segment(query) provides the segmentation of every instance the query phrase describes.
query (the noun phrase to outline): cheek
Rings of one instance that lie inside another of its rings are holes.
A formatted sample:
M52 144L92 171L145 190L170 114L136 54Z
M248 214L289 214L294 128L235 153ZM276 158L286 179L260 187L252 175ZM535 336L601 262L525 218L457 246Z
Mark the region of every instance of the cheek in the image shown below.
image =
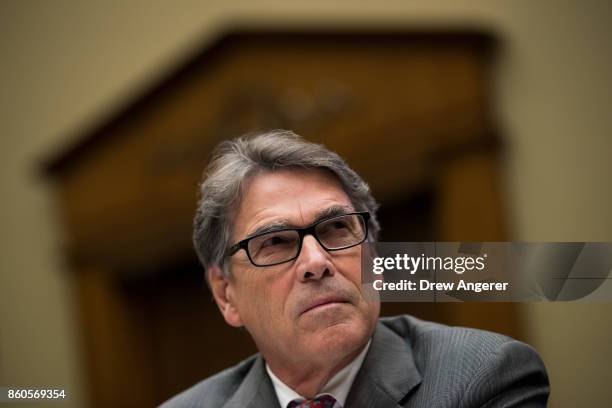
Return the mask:
M379 314L380 310L380 302L377 300L373 300L373 295L367 295L363 291L361 271L361 245L353 252L349 252L339 257L334 261L343 278L353 285L354 290L359 294L360 300L359 307L363 312L364 314L369 316L375 321Z
M361 288L361 247L357 247L353 250L344 253L338 252L334 260L334 262L338 270L345 278Z
M291 282L285 275L266 274L266 276L258 276L247 279L240 285L237 293L240 312L245 324L251 328L271 326L276 326L285 318L284 313L286 300L291 289ZM249 271L255 273L262 271Z

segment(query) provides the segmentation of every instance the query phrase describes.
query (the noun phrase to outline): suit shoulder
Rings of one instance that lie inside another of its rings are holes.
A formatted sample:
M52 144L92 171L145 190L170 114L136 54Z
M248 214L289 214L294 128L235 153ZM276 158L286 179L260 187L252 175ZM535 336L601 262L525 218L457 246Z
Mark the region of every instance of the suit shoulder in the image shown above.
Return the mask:
M437 353L448 351L456 355L466 352L473 356L475 351L485 354L497 350L502 344L517 341L509 337L496 333L477 329L462 327L453 327L437 323L426 321L406 315L389 318L384 318L380 321L397 334L410 342L410 346L419 354L418 350L424 352L428 351Z
M530 401L545 402L548 395L548 379L545 367L539 355L531 346L503 335L486 331L461 327L452 327L420 320L410 316L400 316L381 320L387 327L406 340L407 344L412 350L416 365L423 378L422 386L433 393L441 389L447 390L449 400L462 400L465 406L480 406L489 401L496 395L509 401L524 402Z
M420 370L426 371L442 363L448 368L455 367L466 375L474 374L490 364L501 361L512 361L518 359L531 359L536 366L545 372L544 366L538 354L531 346L513 339L507 336L487 331L462 327L452 327L441 324L425 321L409 316L399 316L397 317L380 319L382 323L407 341L412 349L416 363Z
M236 365L207 378L178 394L162 404L159 408L182 408L208 406L222 406L230 396L234 394L253 365L259 355L254 355Z

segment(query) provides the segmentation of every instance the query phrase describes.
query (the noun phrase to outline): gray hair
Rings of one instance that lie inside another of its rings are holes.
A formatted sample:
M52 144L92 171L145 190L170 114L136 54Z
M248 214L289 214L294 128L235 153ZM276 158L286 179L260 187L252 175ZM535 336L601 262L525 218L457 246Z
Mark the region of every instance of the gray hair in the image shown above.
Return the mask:
M193 242L200 261L205 268L219 265L227 277L230 273L224 266L225 254L230 245L234 211L238 208L247 180L259 172L290 168L323 169L331 172L337 177L356 211L369 211L371 215L369 223L370 241L375 241L380 229L376 216L378 205L371 194L369 187L354 170L352 170L340 156L321 145L309 142L292 132L283 130L276 130L262 133L248 135L220 143L213 152L212 159L205 172L205 176L199 187L199 197L194 222Z

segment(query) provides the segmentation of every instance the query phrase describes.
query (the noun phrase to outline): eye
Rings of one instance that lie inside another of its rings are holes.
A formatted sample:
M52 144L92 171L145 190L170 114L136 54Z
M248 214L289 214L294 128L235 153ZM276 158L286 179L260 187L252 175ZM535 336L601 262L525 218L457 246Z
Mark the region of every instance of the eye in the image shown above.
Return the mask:
M332 226L336 229L341 229L348 228L348 223L344 220L336 220L338 221L334 221Z
M326 239L330 237L336 237L345 236L352 233L354 226L349 218L343 217L344 218L333 219L328 221L321 224L317 227L317 233L320 238Z
M278 236L272 236L262 242L261 247L262 248L270 247L284 244L289 242L289 240L284 237Z

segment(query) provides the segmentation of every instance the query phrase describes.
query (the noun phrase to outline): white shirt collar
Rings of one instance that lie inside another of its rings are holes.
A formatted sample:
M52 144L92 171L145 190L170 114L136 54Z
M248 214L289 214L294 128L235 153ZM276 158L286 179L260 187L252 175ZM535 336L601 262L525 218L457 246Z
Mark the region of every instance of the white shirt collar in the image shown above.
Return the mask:
M371 344L371 339L357 357L350 363L331 378L323 387L321 391L317 396L327 394L333 396L337 402L336 406L343 407L353 382L359 371ZM286 408L288 403L296 399L301 400L307 399L297 393L277 377L272 371L266 362L266 370L271 379L274 388L281 407Z

